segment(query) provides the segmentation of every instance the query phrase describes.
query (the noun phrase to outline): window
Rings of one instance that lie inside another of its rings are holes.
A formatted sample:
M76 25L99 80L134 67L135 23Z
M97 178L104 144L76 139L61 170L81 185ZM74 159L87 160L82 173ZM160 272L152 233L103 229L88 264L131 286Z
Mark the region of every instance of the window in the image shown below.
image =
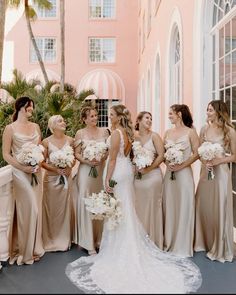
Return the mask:
M154 131L160 132L160 121L161 117L160 106L161 108L160 101L160 55L158 54L156 58L155 68L154 81L154 93L155 93L153 113L155 113L155 115L153 118Z
M89 61L93 63L114 63L115 61L115 55L116 39L114 38L89 38Z
M99 99L97 100L96 101L96 107L98 111L98 119L99 117L98 123L98 127L110 127L109 116L110 108L114 105L118 104L121 102L117 99L118 100Z
M39 19L40 18L56 18L57 16L57 0L49 0L50 3L51 1L52 7L50 10L43 9L38 7L39 6L33 5L35 9L36 13Z
M147 35L148 37L151 30L151 22L152 18L151 3L153 2L149 1L148 2L148 12L147 27Z
M89 0L89 17L92 18L103 18L114 19L115 17L115 0Z
M219 1L215 0L213 6L213 14L212 27L214 28L212 32L212 60L211 64L212 74L212 85L211 89L212 95L212 99L222 99L227 105L229 110L232 123L236 126L236 14L227 17L228 12L236 5L236 1L230 0L221 0ZM233 193L234 197L234 208L236 203L236 163L231 164L232 170ZM224 18L225 21L221 24L218 23Z
M180 41L179 32L177 32L175 38L174 56L174 99L176 102L180 102L181 90L181 81L180 83L181 78L180 67L181 63L180 54Z
M145 34L146 36L145 32L145 27L146 29L145 25L146 27L145 17L145 13L143 14L142 25L142 52L144 50L145 46Z
M36 39L35 37L36 43L37 45L42 57L42 60L47 63L55 63L56 61L56 38L42 37L37 37ZM34 49L32 42L31 41L30 58L30 62L33 63L37 62L38 61L37 56Z
M147 87L146 92L147 90L146 99L146 103L145 110L151 112L151 105L152 101L151 92L151 75L150 70L148 70L147 81Z
M161 0L154 0L154 4L155 4L154 10L155 14L156 14L160 5Z

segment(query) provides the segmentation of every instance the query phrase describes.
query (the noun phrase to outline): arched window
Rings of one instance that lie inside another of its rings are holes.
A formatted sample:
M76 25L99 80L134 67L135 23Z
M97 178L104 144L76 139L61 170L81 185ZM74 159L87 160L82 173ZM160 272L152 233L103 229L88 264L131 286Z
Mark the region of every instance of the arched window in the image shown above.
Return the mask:
M182 73L181 68L182 64L181 43L179 30L177 25L175 24L172 31L170 49L170 100L170 104L177 103L181 103L182 99Z
M235 10L236 0L215 0L213 5L212 34L212 62L212 85L211 87L212 99L220 99L226 103L230 112L230 117L233 123L236 127L236 8ZM235 199L236 197L236 165L235 162L232 166L233 193Z
M154 85L154 91L153 110L153 127L154 131L159 132L160 132L160 123L161 117L160 106L161 108L160 101L160 57L158 53L157 55L154 70L154 77L153 81Z
M151 98L152 100L151 95L151 75L150 70L148 70L147 81L147 90L146 99L145 110L151 112Z

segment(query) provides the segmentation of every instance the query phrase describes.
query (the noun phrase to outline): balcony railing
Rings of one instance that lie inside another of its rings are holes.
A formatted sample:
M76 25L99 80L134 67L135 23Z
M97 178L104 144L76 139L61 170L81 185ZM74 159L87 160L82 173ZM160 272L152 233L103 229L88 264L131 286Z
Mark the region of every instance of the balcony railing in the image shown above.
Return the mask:
M7 167L0 168L0 269L2 268L1 263L1 261L7 261L9 257L9 246L8 237L10 229L11 219L13 211L13 206L12 183L12 171L11 166L5 166Z

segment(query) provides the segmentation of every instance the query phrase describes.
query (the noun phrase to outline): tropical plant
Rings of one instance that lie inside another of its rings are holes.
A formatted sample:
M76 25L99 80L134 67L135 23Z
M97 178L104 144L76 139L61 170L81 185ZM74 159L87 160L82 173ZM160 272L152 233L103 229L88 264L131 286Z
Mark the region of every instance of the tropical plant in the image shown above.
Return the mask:
M50 131L48 128L48 120L52 115L61 114L67 122L67 135L74 137L77 130L83 127L79 119L80 115L81 106L90 102L85 100L87 96L94 94L94 90L83 91L77 94L75 89L71 84L65 83L65 89L64 93L58 92L50 93L51 86L55 83L50 81L46 86L39 91L35 90L36 81L28 82L24 79L21 73L16 70L14 72L14 78L12 82L3 84L3 86L15 99L23 95L28 96L34 100L35 104L34 117L31 119L39 125L42 133L42 139L50 135ZM11 122L14 109L14 100L13 103L0 104L0 167L7 165L2 158L2 136L5 126Z

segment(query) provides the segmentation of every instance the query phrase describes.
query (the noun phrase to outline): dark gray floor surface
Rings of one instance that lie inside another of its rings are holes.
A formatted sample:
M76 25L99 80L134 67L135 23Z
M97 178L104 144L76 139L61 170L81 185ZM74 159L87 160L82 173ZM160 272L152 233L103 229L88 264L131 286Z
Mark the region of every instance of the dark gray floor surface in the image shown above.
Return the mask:
M0 273L0 294L47 294L81 294L82 292L74 286L66 276L65 271L66 265L83 255L86 255L86 252L77 248L77 246L73 246L70 251L53 253L47 253L42 257L40 261L31 265L15 266L5 266ZM198 290L198 293L209 293L213 294L220 293L229 293L233 294L236 293L236 261L228 263L213 262L206 258L204 252L199 253L195 253L193 260L199 267L201 271L203 280L202 285Z

